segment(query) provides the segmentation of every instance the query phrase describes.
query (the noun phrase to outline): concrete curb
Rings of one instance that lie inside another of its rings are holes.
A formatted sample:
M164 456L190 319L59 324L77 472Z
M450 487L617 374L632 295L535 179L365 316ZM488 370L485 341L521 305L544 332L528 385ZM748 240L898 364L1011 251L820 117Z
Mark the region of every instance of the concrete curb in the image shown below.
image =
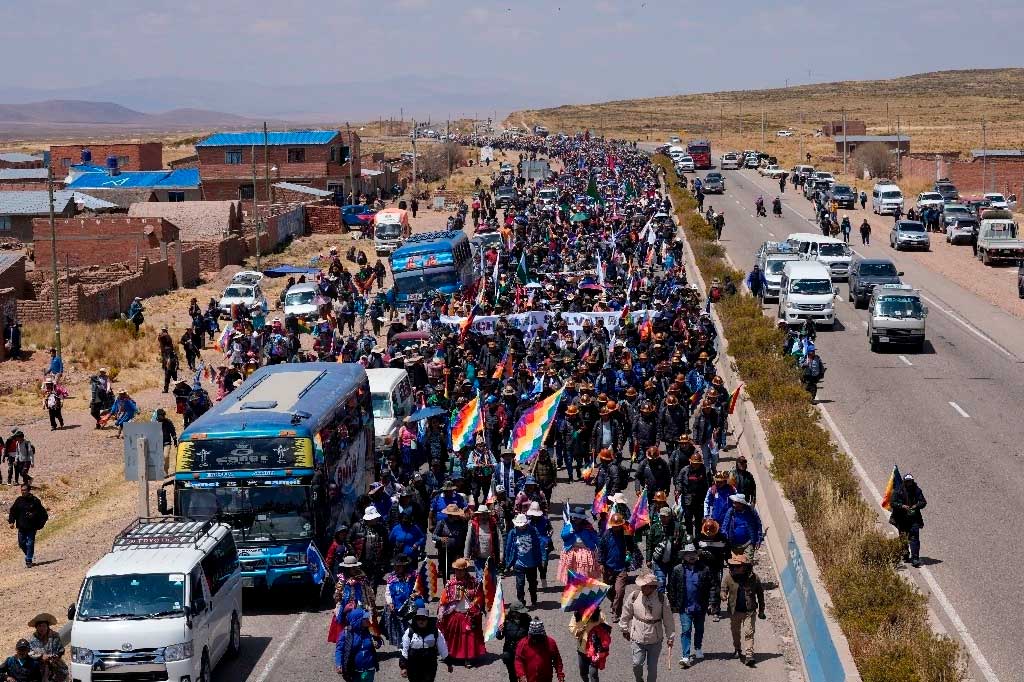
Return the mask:
M732 430L736 438L736 447L745 453L758 486L758 510L766 530L765 544L781 583L790 620L800 652L805 678L809 682L860 682L861 678L854 662L847 639L831 613L832 603L793 507L768 471L773 459L760 418L745 391L741 391L742 400L738 410L738 421L733 414ZM727 365L720 368L727 385L736 386L742 383L728 354L728 342L722 333L723 325L716 311L712 308L711 315L719 335L720 356L728 359ZM694 253L685 231L677 226L677 230L684 244L689 282L696 284L703 293L709 288L696 265Z

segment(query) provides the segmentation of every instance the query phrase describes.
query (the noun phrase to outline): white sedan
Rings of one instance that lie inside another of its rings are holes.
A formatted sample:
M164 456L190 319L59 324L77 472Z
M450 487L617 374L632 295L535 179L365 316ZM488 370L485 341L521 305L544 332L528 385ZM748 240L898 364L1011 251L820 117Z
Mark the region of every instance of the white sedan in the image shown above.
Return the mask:
M923 192L918 195L916 206L919 211L928 207L937 207L941 208L944 204L943 196L937 192Z
M770 164L764 167L759 168L758 172L763 176L774 179L777 179L788 173L777 164Z
M782 129L784 130L778 130L776 134L778 138L779 137L792 137L794 133L790 130Z
M990 192L983 195L985 199L989 200L991 209L1009 209L1009 204L1003 194L995 192Z
M684 156L677 162L676 166L679 172L695 172L695 163L691 156Z

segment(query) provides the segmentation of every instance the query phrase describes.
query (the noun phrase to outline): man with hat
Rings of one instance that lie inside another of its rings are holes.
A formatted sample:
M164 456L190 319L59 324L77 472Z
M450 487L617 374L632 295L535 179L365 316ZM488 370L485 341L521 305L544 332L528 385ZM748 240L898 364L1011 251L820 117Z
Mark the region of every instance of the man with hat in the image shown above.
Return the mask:
M645 544L645 558L659 582L659 590L664 591L668 575L677 558L676 546L678 539L677 523L673 511L667 504L667 494L663 491L657 491L651 498L650 524L636 532L643 537Z
M637 590L631 594L622 613L620 628L625 639L630 642L632 665L635 682L644 682L644 667L647 672L647 682L657 682L657 667L663 640L671 650L673 644L675 625L670 606L664 594L657 590L658 581L652 573L644 573L636 579Z
M618 422L611 419L611 410L606 406L599 411L600 420L593 427L591 439L591 453L597 453L604 449L609 449L617 461L621 460L622 437L622 430Z
M6 658L0 665L0 675L5 682L42 682L42 667L40 661L30 656L31 647L28 640L21 638L16 642L14 655Z
M708 612L716 623L720 620L721 588L722 573L725 566L725 562L730 554L728 538L721 532L719 523L712 519L706 519L702 524L696 537L696 541L702 560L708 566L712 582L712 587Z
M393 505L398 508L398 521L389 530L388 541L394 555L407 557L414 561L418 560L425 552L426 537L424 531L415 521L414 515L415 507L409 503ZM409 501L412 491L407 488L402 491L402 497Z
M393 561L394 570L384 576L385 592L385 607L383 615L384 632L388 640L392 645L397 647L401 645L403 636L411 620L407 614L409 608L407 604L408 600L415 598L414 591L416 576L415 571L409 571L410 557L404 554L397 554Z
M364 570L374 590L379 585L383 577L385 568L389 565L392 554L387 531L384 525L382 516L376 507L372 505L365 507L362 520L354 525L351 533L355 555L361 562Z
M599 491L603 489L609 497L625 489L627 480L620 466L615 460L611 450L603 447L598 454L598 466L595 478L595 489Z
M683 562L674 568L669 579L668 595L672 611L679 614L680 622L680 656L679 663L681 667L688 668L692 663L703 659L702 647L705 617L708 609L712 589L714 585L709 568L700 560L696 546L691 543L685 546L682 551ZM691 636L692 634L693 656L691 659Z
M175 474L176 457L175 457L178 440L176 428L173 422L167 417L165 408L157 408L155 415L155 421L160 424L161 428L164 463L164 470L168 476Z
M489 508L486 504L480 504L473 510L473 515L468 527L464 552L464 557L475 564L477 580L482 580L487 562L490 561L496 569L500 564L502 539L498 525Z
M582 478L582 469L585 462L589 462L590 458L589 442L585 438L585 430L581 422L579 406L570 403L565 409L564 418L559 425L559 436L560 450L563 455L569 483L573 482L573 468L575 464L577 478Z
M549 501L553 499L553 491L557 483L557 470L555 462L551 457L547 446L542 445L539 449L537 457L534 463L533 476L536 480L541 491L545 499Z
M542 509L546 510L548 506L548 499L540 488L538 481L532 476L526 476L523 480L523 485L522 489L515 498L514 509L517 513L526 513L532 503L537 502Z
M445 582L449 579L454 562L462 557L466 543L467 525L464 510L454 503L450 503L442 511L442 516L435 526L433 532L433 536L438 556L438 560Z
M467 506L467 502L461 494L457 492L456 482L449 478L443 482L441 491L436 494L432 500L431 505L428 522L428 530L432 530L445 518L448 509L454 506L461 510Z
M598 562L603 568L603 581L610 586L608 597L611 602L613 621L617 621L622 613L624 593L628 577L631 554L637 551L633 537L625 534L625 519L621 513L611 513L607 526L601 535L597 548Z
M717 471L717 465L719 453L718 442L720 423L718 414L714 409L714 404L706 397L701 403L699 411L693 421L692 428L692 434L695 445L700 448L705 465L712 471Z
M721 522L721 530L728 540L733 553L744 553L752 562L756 551L762 541L762 523L758 513L752 507L743 494L734 494L729 497L732 505Z
M556 675L559 682L566 682L562 659L554 639L546 635L544 624L538 617L534 617L529 625L528 636L519 642L515 651L515 670L518 682L551 682Z
M496 456L500 453L504 456L501 449L502 435L507 427L510 417L506 410L505 405L501 403L496 395L489 395L484 400L484 404L481 411L484 437L490 448L491 454Z
M742 553L733 555L728 561L728 571L725 575L722 585L722 598L726 600L730 619L730 626L735 655L749 667L755 667L754 653L755 618L765 619L765 603L762 583L753 569L750 557Z
M688 465L691 457L697 449L688 433L684 433L679 435L676 441L673 445L668 458L673 481L675 482L681 470Z
M896 489L891 504L890 524L897 528L901 537L908 542L908 552L904 552L904 561L910 561L915 568L919 568L921 564L919 556L920 550L920 529L924 526L922 511L927 503L923 492L912 475L908 474L903 477L903 486Z
M520 488L524 476L522 472L517 469L514 458L514 454L509 448L501 452L501 460L495 467L492 479L492 485L496 488L501 485L509 497L514 499Z
M714 475L714 482L705 495L703 518L711 518L722 524L727 513L732 506L733 502L731 498L736 492L735 488L728 482L728 475L724 472L719 472Z
M734 486L737 493L744 494L752 507L756 505L756 499L757 491L756 482L752 474L748 468L747 458L742 454L737 457L735 467L730 475L730 479Z
M439 660L446 664L449 673L454 672L450 658L447 643L438 626L436 619L432 619L426 606L422 599L417 598L415 602L416 610L411 622L401 637L399 664L401 675L411 682L435 682Z
M657 411L654 402L647 400L640 401L639 412L632 425L632 438L633 454L632 461L636 461L641 454L646 452L648 448L657 446L659 442Z
M669 445L676 443L680 435L689 431L689 400L680 400L676 393L670 392L665 399L664 403L658 416L659 436L660 441Z
M65 682L68 677L68 666L62 659L65 649L59 633L53 629L57 622L56 618L50 614L45 612L39 614L29 621L27 625L35 630L29 641L31 650L30 656L40 661L44 678L50 682Z
M95 421L95 429L101 429L101 422L102 412L107 406L113 402L113 396L111 393L110 380L107 374L107 368L101 367L96 375L90 377L90 413Z
M710 472L704 465L700 452L692 451L687 465L680 469L674 480L675 489L682 512L682 522L688 537L692 537L696 534L697 526L704 517L704 503L712 483L712 477Z
M506 572L514 572L517 598L520 604L525 604L526 583L529 583L531 606L536 606L538 570L543 560L542 540L536 529L525 513L518 513L513 520L513 527L509 532L506 540L504 565Z
M635 478L635 491L639 496L641 489L646 489L649 495L653 495L657 491L668 492L671 488L671 472L668 464L662 456L659 447L655 445L647 448L644 459L637 470Z

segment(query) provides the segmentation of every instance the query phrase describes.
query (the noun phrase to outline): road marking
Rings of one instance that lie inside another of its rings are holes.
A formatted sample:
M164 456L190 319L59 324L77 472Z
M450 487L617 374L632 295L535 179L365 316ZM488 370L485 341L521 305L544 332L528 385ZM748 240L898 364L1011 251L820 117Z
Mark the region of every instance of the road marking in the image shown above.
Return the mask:
M908 366L913 366L913 363L903 355L899 355L898 358L904 363Z
M973 661L987 682L1000 682L997 676L947 597L932 574L928 567L921 567L919 571L935 598L954 627ZM882 497L880 492L868 476L866 471L860 463L846 439L824 405L817 405L830 429L851 460L858 476L869 491L873 499L881 501Z
M773 232L769 231L768 234L773 237L777 236Z
M295 637L308 616L310 612L303 612L301 616L297 618L287 633L275 652L266 663L261 672L254 682L265 682L275 666L279 658Z
M965 411L955 402L949 400L949 405L960 415L965 418L970 418L970 415Z

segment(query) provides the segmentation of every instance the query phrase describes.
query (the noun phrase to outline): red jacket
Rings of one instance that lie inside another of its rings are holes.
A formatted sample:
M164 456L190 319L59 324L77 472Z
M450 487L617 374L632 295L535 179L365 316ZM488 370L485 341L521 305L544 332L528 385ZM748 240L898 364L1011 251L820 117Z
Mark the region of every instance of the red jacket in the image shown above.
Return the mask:
M565 677L562 660L555 641L550 637L546 637L546 642L536 646L529 635L519 642L516 648L514 665L517 677L524 678L529 682L552 682L554 671L561 682Z

